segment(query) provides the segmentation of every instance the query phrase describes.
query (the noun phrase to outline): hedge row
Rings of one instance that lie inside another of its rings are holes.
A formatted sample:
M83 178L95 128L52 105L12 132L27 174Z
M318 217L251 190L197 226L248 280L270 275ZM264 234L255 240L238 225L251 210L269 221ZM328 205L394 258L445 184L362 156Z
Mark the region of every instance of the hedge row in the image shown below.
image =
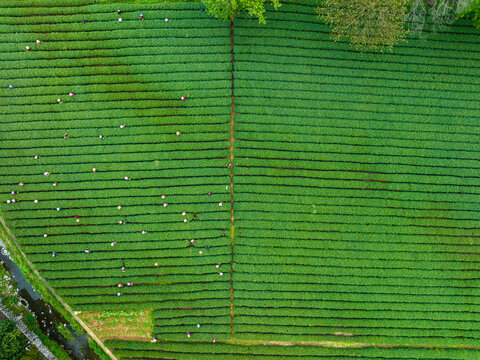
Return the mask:
M353 358L366 359L372 359L379 358L396 360L403 359L463 359L476 355L475 350L457 349L418 349L408 348L386 349L366 348L362 349L356 348L338 348L307 346L288 346L274 345L266 346L254 344L247 345L233 344L218 342L214 344L205 342L191 343L185 341L177 342L165 342L153 344L149 343L139 343L128 341L107 341L107 345L114 349L114 353L122 359L126 359L130 356L142 356L146 358L157 359L168 357L187 359L210 359L214 356L223 359L233 360L249 358L266 360L276 359L280 356L285 359L296 359L300 357L307 359L340 359L345 360Z

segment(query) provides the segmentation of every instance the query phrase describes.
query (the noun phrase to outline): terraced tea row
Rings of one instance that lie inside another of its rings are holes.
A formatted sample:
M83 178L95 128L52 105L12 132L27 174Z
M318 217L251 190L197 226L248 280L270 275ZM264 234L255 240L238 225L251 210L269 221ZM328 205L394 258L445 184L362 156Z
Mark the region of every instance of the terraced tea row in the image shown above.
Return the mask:
M268 360L281 358L286 359L338 359L342 360L353 359L386 359L390 360L407 359L436 360L445 359L456 360L472 358L476 357L476 351L463 349L389 349L367 348L332 348L317 346L308 346L290 343L282 345L275 343L265 345L261 342L248 344L249 343L229 344L219 343L212 347L206 344L187 342L169 342L153 344L140 344L132 342L118 341L107 341L107 345L114 350L117 355L126 359L133 357L144 359L163 359L167 358L191 360L205 360L216 358L230 360L257 359Z
M267 26L241 15L234 23L232 39L230 24L214 20L195 3L147 5L130 4L98 5L94 0L41 0L0 2L0 209L22 249L51 286L75 311L151 310L154 343L142 341L106 341L120 359L190 359L299 358L472 359L478 353L480 289L478 285L479 157L478 143L480 139L478 96L480 90L479 31L461 21L426 41L411 39L388 54L357 53L345 42L332 43L329 30L313 16L314 0L295 0L268 14ZM230 168L231 115L234 108L234 162ZM231 220L231 170L234 184L234 229ZM430 349L417 346L464 347L460 349Z
M462 22L427 42L412 39L398 47L393 54L363 54L352 51L347 43L331 43L328 29L311 16L313 1L298 1L270 14L266 27L246 18L235 22L235 98L236 108L235 191L234 198L236 231L234 275L235 334L239 339L281 341L353 341L366 343L442 345L475 345L480 337L477 239L480 235L478 227L479 169L478 82L480 63L472 44L479 42L478 33Z
M230 335L230 219L229 169L225 166L230 155L229 144L231 82L230 31L203 13L197 4L143 6L143 20L139 19L138 5L121 5L120 15L112 7L81 0L62 7L50 2L32 8L32 3L16 2L0 5L1 60L0 67L1 158L2 174L0 185L3 215L25 253L62 298L76 311L154 308L155 327L153 336L184 339L186 332L174 322L180 316L194 327L200 314L205 324L198 332L208 339ZM212 307L220 310L210 317Z

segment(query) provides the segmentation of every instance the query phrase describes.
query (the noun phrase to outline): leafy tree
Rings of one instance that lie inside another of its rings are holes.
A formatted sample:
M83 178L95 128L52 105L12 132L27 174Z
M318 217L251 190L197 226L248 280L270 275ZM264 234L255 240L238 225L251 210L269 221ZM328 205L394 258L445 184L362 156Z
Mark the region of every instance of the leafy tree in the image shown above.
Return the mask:
M12 331L15 327L15 323L14 323L11 321L2 319L1 321L0 319L0 339L2 339L8 333Z
M23 354L28 343L28 341L24 335L16 328L16 324L12 321L8 320L0 320L0 359L5 360L18 360Z
M408 12L407 6L410 0L321 0L319 5L316 10L319 17L329 25L333 26L332 33L333 40L337 41L345 37L350 39L351 44L360 50L382 50L387 49L391 50L394 45L405 38L408 32L403 25Z
M37 325L37 321L35 317L29 312L25 313L25 323L27 327L31 330L33 328Z
M461 18L471 18L475 27L480 28L480 0L466 0L467 4L462 8L458 11L458 16Z
M243 11L247 12L250 16L258 18L260 23L265 23L265 4L266 0L204 0L207 10L216 17L222 20L234 20L236 14ZM276 10L281 5L279 0L270 0Z
M407 18L405 22L410 31L415 35L421 37L426 24L428 23L431 31L436 32L443 29L447 26L452 24L457 18L461 14L466 12L470 5L475 0L412 0L410 10Z
M32 345L28 351L26 351L20 359L21 360L43 360L43 359L35 345Z

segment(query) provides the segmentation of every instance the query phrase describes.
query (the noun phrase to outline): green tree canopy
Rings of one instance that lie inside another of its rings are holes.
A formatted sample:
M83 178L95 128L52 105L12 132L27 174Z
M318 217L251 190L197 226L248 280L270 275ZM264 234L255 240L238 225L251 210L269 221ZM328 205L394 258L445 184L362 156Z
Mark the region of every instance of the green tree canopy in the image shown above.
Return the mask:
M414 35L421 37L424 29L428 24L428 31L436 32L450 25L462 14L468 11L475 0L410 0L408 17L405 21L407 27L412 33Z
M403 26L408 13L408 0L321 0L317 10L318 16L329 25L333 26L332 33L333 40L337 41L344 37L349 38L352 45L361 50L373 49L377 50L390 49L397 43L405 38L409 31Z
M32 345L28 351L26 351L20 359L21 360L41 360L43 359L38 350L36 346Z
M459 17L471 18L475 27L480 28L480 0L464 0L468 2L467 3L464 7L459 10Z
M266 0L204 0L208 11L216 17L223 20L233 20L238 12L247 12L250 16L258 18L260 23L265 23L265 4ZM279 0L270 0L276 10L281 5Z
M16 328L16 324L12 321L8 320L0 320L0 360L17 360L21 358L25 351L28 341L24 335Z

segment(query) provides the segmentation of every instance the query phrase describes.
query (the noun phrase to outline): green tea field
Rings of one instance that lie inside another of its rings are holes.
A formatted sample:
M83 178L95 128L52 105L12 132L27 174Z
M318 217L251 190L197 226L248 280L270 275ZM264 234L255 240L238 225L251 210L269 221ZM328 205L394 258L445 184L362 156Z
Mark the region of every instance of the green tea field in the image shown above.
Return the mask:
M94 0L39 0L13 0L0 3L0 212L19 247L59 297L96 331L103 314L138 313L115 334L115 325L98 335L118 359L431 359L480 359L480 242L480 49L480 32L464 19L429 37L400 43L391 53L359 53L346 42L332 42L329 29L314 16L315 0L293 0L268 13L266 25L242 14L233 23L216 20L197 3L103 5Z

